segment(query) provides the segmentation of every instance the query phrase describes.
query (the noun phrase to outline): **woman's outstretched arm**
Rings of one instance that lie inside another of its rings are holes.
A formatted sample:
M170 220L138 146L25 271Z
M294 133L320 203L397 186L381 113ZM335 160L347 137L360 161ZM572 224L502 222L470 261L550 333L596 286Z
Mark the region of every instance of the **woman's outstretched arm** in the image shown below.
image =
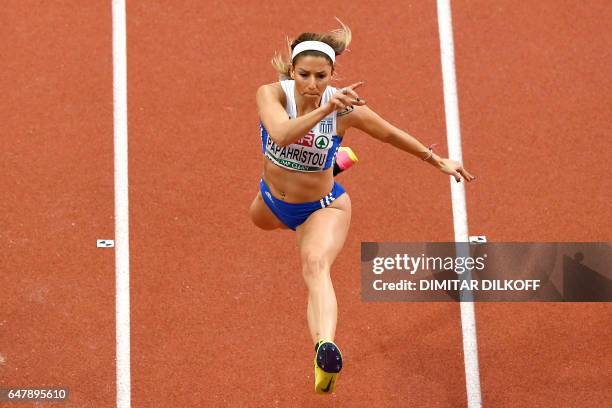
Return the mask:
M446 174L452 175L458 182L462 178L469 182L475 179L461 164L446 158L442 158L434 153L417 139L406 132L392 125L366 106L355 107L351 114L346 116L349 127L354 127L385 143L387 143L399 149L407 152L427 162Z

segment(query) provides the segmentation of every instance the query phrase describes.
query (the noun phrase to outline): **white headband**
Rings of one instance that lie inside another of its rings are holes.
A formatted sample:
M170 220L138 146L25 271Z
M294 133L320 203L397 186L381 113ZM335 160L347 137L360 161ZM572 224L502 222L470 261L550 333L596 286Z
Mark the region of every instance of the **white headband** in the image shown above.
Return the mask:
M327 44L323 42L317 41L303 41L296 45L292 53L292 61L300 53L304 51L310 50L314 50L322 52L326 54L332 61L332 63L335 63L335 52L332 47Z

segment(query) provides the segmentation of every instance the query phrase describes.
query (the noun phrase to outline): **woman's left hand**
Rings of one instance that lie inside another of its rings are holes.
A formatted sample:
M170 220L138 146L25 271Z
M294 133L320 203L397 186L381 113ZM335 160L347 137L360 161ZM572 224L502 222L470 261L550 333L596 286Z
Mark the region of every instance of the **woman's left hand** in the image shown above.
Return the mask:
M465 170L462 165L454 161L447 158L441 158L439 162L439 169L444 173L453 176L457 182L460 182L462 178L469 182L470 182L476 178L466 170Z

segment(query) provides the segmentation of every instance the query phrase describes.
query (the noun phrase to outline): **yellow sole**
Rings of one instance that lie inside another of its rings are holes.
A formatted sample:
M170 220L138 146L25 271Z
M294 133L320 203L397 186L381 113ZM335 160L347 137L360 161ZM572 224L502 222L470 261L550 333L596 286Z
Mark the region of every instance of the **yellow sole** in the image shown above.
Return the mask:
M341 151L345 151L349 156L354 163L358 162L358 159L356 155L350 147L346 146L341 146L343 147L339 147L340 152Z
M321 341L319 344L319 350L317 351L324 353L320 357L319 353L315 354L314 363L315 392L319 394L329 394L334 392L336 383L342 366L342 355L337 345L329 341ZM325 371L324 368L328 369L335 372L332 372ZM319 363L317 362L318 356L320 359Z
M337 379L339 373L327 373L317 366L316 361L315 362L315 392L318 394L330 394L334 392Z

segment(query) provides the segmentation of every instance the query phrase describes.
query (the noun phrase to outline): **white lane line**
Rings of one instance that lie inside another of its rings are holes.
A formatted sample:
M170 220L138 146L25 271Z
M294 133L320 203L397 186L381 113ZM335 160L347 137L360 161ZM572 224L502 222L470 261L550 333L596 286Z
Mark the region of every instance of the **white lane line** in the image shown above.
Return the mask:
M131 404L130 342L130 314L129 251L128 161L127 116L127 75L126 32L125 0L112 0L113 67L114 136L114 177L115 199L115 250L116 308L116 408L130 408Z
M454 48L450 0L437 0L437 7L444 95L445 113L449 158L462 163L462 157L458 101L455 72ZM478 358L475 313L473 301L460 301L466 385L468 408L482 407ZM457 183L451 175L450 179L455 242L468 242L468 228L464 182Z

